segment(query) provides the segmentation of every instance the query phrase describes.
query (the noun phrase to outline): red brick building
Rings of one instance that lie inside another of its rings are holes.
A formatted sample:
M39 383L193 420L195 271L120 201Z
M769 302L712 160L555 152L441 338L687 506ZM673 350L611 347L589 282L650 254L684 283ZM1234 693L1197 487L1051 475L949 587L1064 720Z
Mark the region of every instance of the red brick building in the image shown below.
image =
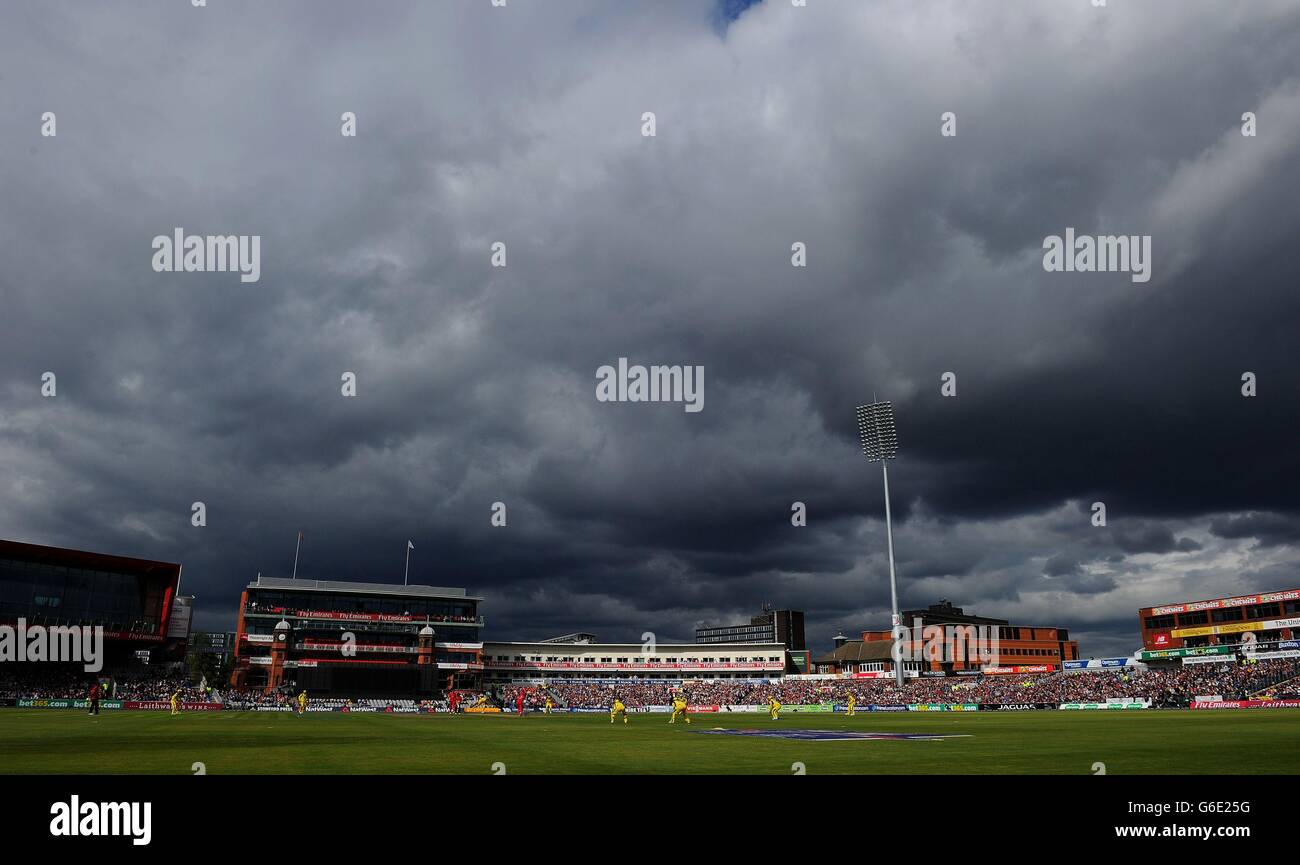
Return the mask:
M970 615L944 600L923 610L908 610L901 613L901 624L909 629L907 649L912 659L905 663L905 669L915 674L950 674L989 668L1009 672L1048 672L1060 670L1064 662L1079 659L1079 647L1063 627L1014 625L1008 620ZM861 641L839 641L834 651L817 659L814 664L818 673L872 674L893 671L893 662L890 651L894 638L890 630L863 630ZM926 645L926 628L939 627L946 643L942 659L933 658ZM963 639L951 639L955 628L983 638L983 646L992 656L986 660L980 657L980 646Z

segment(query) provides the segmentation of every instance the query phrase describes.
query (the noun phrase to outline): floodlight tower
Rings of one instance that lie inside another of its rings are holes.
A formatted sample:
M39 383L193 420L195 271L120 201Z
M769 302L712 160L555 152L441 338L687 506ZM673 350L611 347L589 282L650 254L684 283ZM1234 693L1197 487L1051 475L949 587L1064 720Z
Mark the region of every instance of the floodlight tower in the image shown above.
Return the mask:
M901 623L900 619L892 538L892 525L889 494L887 466L888 461L897 457L897 436L892 404L886 400L857 407L856 412L859 434L863 452L870 462L881 462L884 485L885 511L892 611L892 628L895 641L894 664L897 684L900 688L904 685L903 653L898 645L897 628Z

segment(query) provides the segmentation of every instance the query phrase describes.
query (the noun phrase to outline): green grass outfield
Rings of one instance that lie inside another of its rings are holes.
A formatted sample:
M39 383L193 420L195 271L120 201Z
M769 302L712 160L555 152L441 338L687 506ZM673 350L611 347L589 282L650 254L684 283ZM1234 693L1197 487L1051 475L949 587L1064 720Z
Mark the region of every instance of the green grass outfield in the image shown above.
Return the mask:
M1106 774L1300 774L1300 710L947 712L842 715L788 714L776 723L761 714L694 715L692 726L669 725L665 714L633 714L630 724L610 724L606 715L409 715L322 713L192 712L173 717L166 712L106 710L96 719L79 710L0 710L0 773L51 774L147 773L192 775L194 762L204 763L207 774L412 773L492 774L493 763L504 763L508 774L791 774L793 763L804 763L807 774L849 773L1038 774L1094 774L1093 763L1104 762ZM800 741L697 733L710 727L961 734L963 738L923 740Z

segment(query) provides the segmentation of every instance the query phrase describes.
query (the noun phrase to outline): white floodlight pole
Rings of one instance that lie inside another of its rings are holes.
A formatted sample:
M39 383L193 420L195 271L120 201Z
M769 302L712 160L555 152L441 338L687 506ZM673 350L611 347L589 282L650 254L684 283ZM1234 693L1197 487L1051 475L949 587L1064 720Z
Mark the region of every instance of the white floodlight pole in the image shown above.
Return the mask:
M888 482L887 460L881 460L884 489L886 524L891 597L892 621L894 628L901 624L899 608L894 554L892 540L892 523ZM900 649L899 656L899 661L895 664L897 685L902 687L904 683L904 675L902 658L903 654Z
M895 458L897 450L897 437L892 405L887 400L857 407L856 412L863 451L870 462L881 461L884 486L885 508L891 599L891 634L894 638L894 663L896 683L901 688L904 683L903 652L898 640L896 628L901 624L898 602L896 572L892 540L892 519L889 496L887 465L888 460Z

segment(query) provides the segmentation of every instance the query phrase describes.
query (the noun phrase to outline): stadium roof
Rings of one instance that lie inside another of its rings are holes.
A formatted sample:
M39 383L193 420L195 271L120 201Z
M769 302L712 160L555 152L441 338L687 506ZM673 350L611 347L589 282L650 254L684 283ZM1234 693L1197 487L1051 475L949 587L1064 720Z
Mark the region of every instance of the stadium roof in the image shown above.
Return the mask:
M943 599L940 603L930 605L927 609L907 610L902 612L901 617L904 623L910 625L913 619L920 619L926 624L942 623L947 624L1004 625L1010 625L1009 620L1005 619L985 617L972 614L965 614L962 608L956 607L947 599Z
M279 578L260 575L256 580L248 584L249 589L274 589L288 591L317 592L332 592L346 594L368 594L410 597L459 598L479 601L483 598L467 595L467 589L421 585L411 585Z
M173 576L178 575L181 568L180 564L109 554L19 542L0 539L0 557L29 562L37 562L85 569L135 574L151 574L160 573Z
M849 640L842 646L813 660L813 664L826 664L865 661L877 661L892 660L892 641L886 640L874 640L870 641L856 640Z

